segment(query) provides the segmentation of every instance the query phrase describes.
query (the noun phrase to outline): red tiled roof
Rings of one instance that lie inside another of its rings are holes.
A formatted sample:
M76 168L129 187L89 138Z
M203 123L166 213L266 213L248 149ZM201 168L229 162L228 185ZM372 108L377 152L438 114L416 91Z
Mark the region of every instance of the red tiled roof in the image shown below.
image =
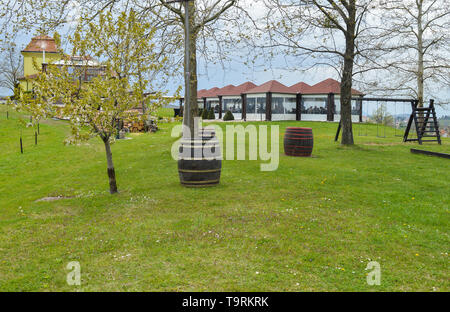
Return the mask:
M33 38L32 39L32 40L22 52L43 52L45 49L45 52L50 53L57 53L58 51L55 40L52 38L48 36L38 36ZM44 46L45 48L42 47Z
M208 90L205 89L200 89L202 90L198 90L197 93L197 98L202 98L204 93Z
M302 94L307 92L311 87L311 86L303 82L299 82L299 83L292 85L290 88L293 92L298 93L302 93Z
M251 89L243 93L249 94L262 93L272 92L273 93L282 93L293 94L294 92L288 87L282 84L275 80L271 80L257 87Z
M203 96L201 97L217 97L217 93L220 89L217 87L213 87L215 88L212 88L206 91L202 94Z
M217 96L222 95L240 95L240 93L237 93L238 91L236 86L232 85L228 85L224 87L219 89L216 94Z
M329 78L310 87L305 94L326 94L331 93L340 94L340 91L341 83L333 79ZM352 89L352 94L357 95L361 95L363 94L359 91L354 89Z
M253 83L248 81L249 82L246 82L238 86L237 87L238 91L239 90L241 94L250 90L258 86Z

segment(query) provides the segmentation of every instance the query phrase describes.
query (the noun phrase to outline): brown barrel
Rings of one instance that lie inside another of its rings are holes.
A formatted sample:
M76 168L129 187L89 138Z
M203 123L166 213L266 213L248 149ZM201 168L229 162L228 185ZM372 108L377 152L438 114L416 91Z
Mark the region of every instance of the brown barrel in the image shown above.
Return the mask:
M313 137L312 128L291 127L287 127L284 137L284 150L286 155L291 156L300 156L307 157L311 156L313 148Z
M216 137L210 132L207 134L191 139L187 139L183 138L180 143L180 152L178 162L178 171L181 184L187 187L200 187L213 186L219 184L220 180L222 160L221 159L220 144Z

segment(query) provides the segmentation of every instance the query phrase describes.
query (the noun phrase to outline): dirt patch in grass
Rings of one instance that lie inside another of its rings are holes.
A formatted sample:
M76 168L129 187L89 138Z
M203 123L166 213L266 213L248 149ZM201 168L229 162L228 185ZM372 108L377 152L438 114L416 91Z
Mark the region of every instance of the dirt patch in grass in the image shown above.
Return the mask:
M35 201L36 202L44 202L55 201L65 199L70 199L75 197L71 196L67 196L69 197L63 196L57 196L55 197L44 197Z

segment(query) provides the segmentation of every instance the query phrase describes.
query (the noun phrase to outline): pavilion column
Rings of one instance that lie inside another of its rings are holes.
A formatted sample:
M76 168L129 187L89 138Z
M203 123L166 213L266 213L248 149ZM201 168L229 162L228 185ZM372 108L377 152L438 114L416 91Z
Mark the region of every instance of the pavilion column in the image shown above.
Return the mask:
M222 119L222 101L223 103L222 99L222 96L218 96L219 100L219 119Z
M327 121L334 121L335 107L335 100L334 93L329 93L328 95L327 104L328 102L327 109Z
M363 96L360 96L359 101L358 99L359 105L359 122L362 123L363 119L363 109L362 105L363 101Z
M242 106L242 118L245 122L246 120L246 112L247 100L247 96L246 94L242 94L241 96Z
M299 121L301 120L301 110L302 94L300 93L299 92L296 96L296 120Z
M272 94L271 92L267 92L266 95L266 121L271 121L272 119Z

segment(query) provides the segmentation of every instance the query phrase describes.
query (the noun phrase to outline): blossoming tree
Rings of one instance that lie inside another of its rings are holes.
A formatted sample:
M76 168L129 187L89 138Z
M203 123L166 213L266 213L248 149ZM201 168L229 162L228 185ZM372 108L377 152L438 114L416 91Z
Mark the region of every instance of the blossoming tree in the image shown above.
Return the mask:
M141 22L133 11L121 13L117 16L110 13L100 14L96 20L89 23L87 27L79 26L69 41L73 48L72 55L77 55L83 66L77 66L67 58L56 64L49 64L34 81L34 92L30 94L22 94L19 104L22 108L30 111L33 116L58 116L68 119L72 130L67 142L73 143L98 137L103 141L106 154L110 193L113 194L118 192L111 149L117 131L117 123L119 119L131 120L142 120L149 117L138 114L134 108L147 103L147 115L169 100L162 91L144 92L152 87L143 73L156 70L165 65L165 60L155 50L152 41L155 29L149 24ZM91 66L91 56L101 61L96 68ZM86 75L95 68L97 72L91 79L85 79Z

